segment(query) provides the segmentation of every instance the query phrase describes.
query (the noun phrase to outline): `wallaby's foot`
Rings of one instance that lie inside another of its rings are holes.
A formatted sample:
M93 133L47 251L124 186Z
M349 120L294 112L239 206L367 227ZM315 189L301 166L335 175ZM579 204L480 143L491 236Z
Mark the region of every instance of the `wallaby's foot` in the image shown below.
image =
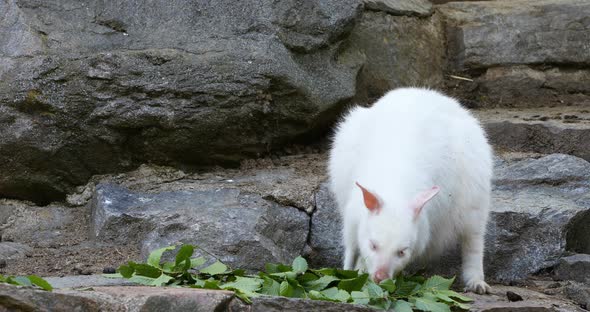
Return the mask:
M491 289L491 288L484 280L478 279L471 279L465 283L465 291L469 292L473 292L479 294L485 294L490 293Z

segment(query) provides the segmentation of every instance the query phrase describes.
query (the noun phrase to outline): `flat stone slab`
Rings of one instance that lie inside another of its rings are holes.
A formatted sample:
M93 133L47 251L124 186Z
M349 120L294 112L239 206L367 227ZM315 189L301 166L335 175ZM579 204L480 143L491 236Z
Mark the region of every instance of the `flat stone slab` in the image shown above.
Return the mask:
M85 287L108 286L113 286L136 285L125 278L108 278L101 275L72 275L74 276L52 277L45 277L45 280L49 282L54 289L77 288Z
M144 259L154 249L181 243L189 243L200 247L232 267L254 270L263 269L265 263L273 262L288 263L304 251L309 231L309 217L305 212L293 207L285 206L263 199L260 195L248 192L232 187L230 183L225 187L219 187L214 184L208 186L206 182L203 190L180 190L149 193L132 191L124 187L113 184L97 184L95 195L92 201L91 235L96 239L114 242L135 242L141 246Z
M503 1L451 2L438 7L439 12L443 14L447 20L449 55L452 63L457 69L490 67L505 64L590 64L590 54L579 52L587 50L590 37L587 27L587 17L590 13L590 2L583 0L564 1L560 0L515 0L511 1Z
M515 109L508 108L479 110L473 112L478 116L485 127L491 142L496 148L502 150L526 152L534 152L547 154L554 153L561 153L574 155L590 161L590 112L590 106L568 106L564 107L523 108Z
M49 292L0 284L0 311L13 311L17 310L34 311L76 311L80 312L95 311L125 311L129 312L142 311L166 311L173 312L196 311L325 311L333 312L348 311L358 312L376 311L370 308L358 305L301 299L262 296L253 298L250 306L234 296L233 292L227 291L184 288L132 286L93 287L86 290L57 290ZM472 294L468 295L476 300L472 305L471 311L491 312L526 311L561 311L576 312L582 310L567 300L558 297L545 295L535 291L521 288L496 285L492 287L492 294L483 296ZM509 302L505 295L507 291L512 291L523 297L523 301L515 302Z
M506 312L521 311L526 312L530 311L538 312L553 311L566 312L585 311L568 300L561 300L553 296L547 295L533 290L508 286L494 285L490 295L467 294L476 301L472 305L470 311L487 312ZM524 300L513 302L509 301L506 294L509 290L521 296Z

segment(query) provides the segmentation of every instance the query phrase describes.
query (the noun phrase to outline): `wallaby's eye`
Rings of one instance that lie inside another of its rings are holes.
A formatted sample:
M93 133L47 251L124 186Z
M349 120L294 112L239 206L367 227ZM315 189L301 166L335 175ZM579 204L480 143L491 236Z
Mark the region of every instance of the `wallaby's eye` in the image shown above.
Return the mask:
M370 241L370 246L371 250L376 251L378 250L378 247L376 243L372 241Z
M400 258L405 256L406 254L406 252L408 248L407 247L402 249L401 248L398 252L398 255Z

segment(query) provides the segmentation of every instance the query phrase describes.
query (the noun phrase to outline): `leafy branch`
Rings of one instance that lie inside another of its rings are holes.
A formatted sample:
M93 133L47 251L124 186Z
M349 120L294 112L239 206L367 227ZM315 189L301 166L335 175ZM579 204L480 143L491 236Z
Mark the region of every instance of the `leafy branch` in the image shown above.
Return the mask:
M440 276L433 276L427 279L418 276L402 277L385 280L377 284L370 279L368 274L350 270L343 270L334 268L310 269L305 259L301 257L294 258L292 265L278 264L266 264L264 272L260 272L256 275L246 274L244 270L233 270L217 259L213 264L205 266L206 259L202 257L192 258L195 247L191 245L183 245L177 250L174 262L161 262L163 253L173 251L177 247L171 246L155 250L150 254L146 263L130 262L119 267L118 273L104 275L110 277L123 277L138 284L154 286L178 286L211 289L221 289L234 291L236 296L250 304L252 297L266 295L359 304L385 310L393 309L399 312L404 312L416 310L438 312L450 312L452 308L468 310L471 299L450 289L454 279L447 279Z
M0 283L2 283L20 286L36 287L50 292L53 288L47 281L42 278L35 275L23 276L6 276L0 275Z

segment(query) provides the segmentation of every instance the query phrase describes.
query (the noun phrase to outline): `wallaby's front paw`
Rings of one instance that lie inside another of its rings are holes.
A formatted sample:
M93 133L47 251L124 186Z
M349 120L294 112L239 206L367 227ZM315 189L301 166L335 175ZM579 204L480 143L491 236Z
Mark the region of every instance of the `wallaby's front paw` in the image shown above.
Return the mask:
M469 292L473 292L479 294L485 294L490 292L491 288L484 280L480 280L479 279L475 280L471 280L465 283L465 291Z

